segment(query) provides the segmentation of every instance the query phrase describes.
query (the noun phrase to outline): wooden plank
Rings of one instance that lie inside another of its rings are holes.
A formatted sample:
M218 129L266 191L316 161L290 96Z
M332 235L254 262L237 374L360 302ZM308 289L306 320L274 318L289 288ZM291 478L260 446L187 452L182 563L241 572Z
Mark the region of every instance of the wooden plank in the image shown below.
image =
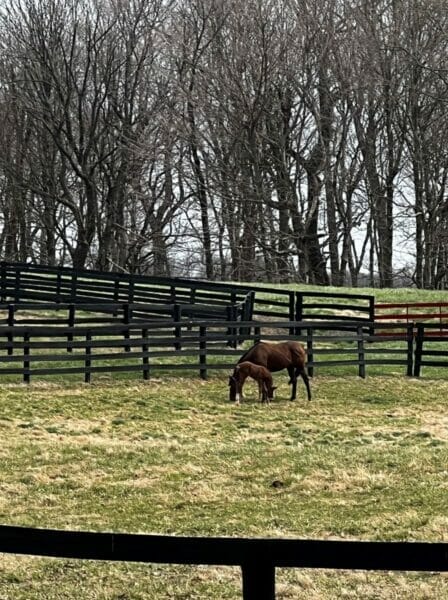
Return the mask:
M375 309L389 309L398 308L419 307L423 308L430 307L448 306L448 302L425 302L421 303L415 302L410 303L375 303Z
M103 533L30 528L14 526L0 525L0 552L77 559L124 561L158 563L219 565L247 565L248 556L252 562L279 567L291 567L308 568L448 572L448 542L394 542L342 540L316 540L261 538L230 538L171 536L124 533Z

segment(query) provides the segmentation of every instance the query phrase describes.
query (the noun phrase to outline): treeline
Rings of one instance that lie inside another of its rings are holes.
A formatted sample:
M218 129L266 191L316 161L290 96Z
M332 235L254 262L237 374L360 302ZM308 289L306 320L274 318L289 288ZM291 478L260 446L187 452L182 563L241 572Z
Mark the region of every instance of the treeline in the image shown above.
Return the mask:
M10 0L0 7L0 113L2 140L0 151L0 252L2 259L157 274L198 274L214 279L290 281L357 286L367 273L369 284L390 287L397 275L397 247L411 248L411 258L399 264L404 276L420 288L445 288L448 283L448 157L446 138L448 115L448 13L445 0L96 0Z

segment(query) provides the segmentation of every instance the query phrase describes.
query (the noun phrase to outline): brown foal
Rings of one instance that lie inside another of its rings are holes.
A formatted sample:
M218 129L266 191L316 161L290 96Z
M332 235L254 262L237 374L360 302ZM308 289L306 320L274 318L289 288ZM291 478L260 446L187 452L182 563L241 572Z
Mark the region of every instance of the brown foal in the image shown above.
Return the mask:
M242 396L242 388L248 376L258 382L259 394L259 401L268 403L273 399L275 387L273 385L273 379L271 373L266 367L258 365L248 361L245 361L238 364L235 368L233 373L229 378L229 386L236 391L234 399L238 405Z

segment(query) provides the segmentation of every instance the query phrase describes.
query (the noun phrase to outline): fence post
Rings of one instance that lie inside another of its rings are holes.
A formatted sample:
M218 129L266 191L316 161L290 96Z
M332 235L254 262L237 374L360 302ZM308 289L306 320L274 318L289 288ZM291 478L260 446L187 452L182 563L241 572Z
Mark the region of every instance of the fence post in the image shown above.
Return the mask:
M199 352L200 374L201 379L207 379L207 363L206 344L207 326L199 326Z
M374 296L370 296L369 301L369 320L373 323L375 320L375 298Z
M238 343L236 338L238 330L234 327L228 326L226 335L228 336L227 347L231 347L236 348ZM226 320L230 323L236 321L237 317L236 312L237 310L235 306L226 306Z
M295 299L295 293L291 291L290 293L289 291L289 301L288 320L292 323L295 319L296 314ZM290 327L289 330L289 335L292 336L296 333L295 328L296 327Z
M149 358L148 354L149 346L145 341L148 335L148 329L142 329L142 334L143 342L142 346L143 358L142 360L143 364L143 379L148 381L150 374Z
M303 294L299 292L296 292L295 297L295 321L300 322L303 320ZM296 326L295 332L297 336L301 336L301 329L297 327Z
M71 286L70 301L74 303L75 301L76 303L77 293L77 279L78 275L76 271L73 271L72 275Z
M181 350L182 346L180 341L182 336L182 332L180 323L182 316L182 308L180 304L174 304L173 311L173 318L176 325L174 329L175 342L174 345L175 350Z
M89 329L86 333L85 359L85 383L90 383L91 379L91 374L90 370L91 364L91 330Z
M15 310L16 308L14 304L9 304L8 307L8 327L12 328L14 327L15 315ZM12 329L7 335L8 342L9 344L7 352L8 355L13 355L13 347L14 335Z
M407 377L411 377L413 373L413 357L414 335L414 323L407 325Z
M250 301L251 303L250 297L253 292L246 293L246 295L242 303L241 320L246 322L251 320L250 312L251 314ZM250 334L251 328L249 327L240 327L239 332L240 336L244 336L244 340Z
M359 377L364 378L366 377L365 355L364 350L364 338L363 327L359 326L357 329L357 333L358 341L357 339L358 353L358 362L359 360L358 373Z
M57 273L56 284L56 296L55 301L56 303L60 303L61 301L61 272L59 269Z
M23 369L24 367L23 377L24 383L30 383L30 376L31 378L30 369L30 356L29 358L30 350L29 342L30 340L30 335L28 331L26 331L23 338L24 342L24 347L23 352L24 356Z
M1 262L1 267L0 265L1 273L1 303L5 302L7 297L6 292L6 285L7 281L6 276L6 264L3 262Z
M247 309L246 315L245 316L245 320L248 321L252 321L253 319L253 314L255 302L255 291L250 291L247 297L246 303ZM245 332L246 335L249 336L251 335L251 327L248 327Z
M232 319L235 323L236 323L238 319L238 309L236 304L235 304L231 307ZM234 339L233 346L236 350L238 346L238 331L239 331L237 327L234 327L233 330Z
M123 322L127 327L124 332L124 339L128 341L130 338L130 334L129 327L131 319L131 312L130 305L129 303L125 303L124 305L123 303ZM128 343L124 345L125 352L130 352L130 347L129 343Z
M242 569L242 584L243 600L275 600L275 568L271 563L255 562L244 563L241 567Z
M75 306L76 305L72 304L69 306L68 321L68 326L72 328L74 327L75 323ZM67 336L67 352L71 353L73 349L70 344L73 340L73 333L68 333Z
M236 292L231 290L230 299L231 303L230 310L230 321L236 322L238 319L237 299ZM238 336L238 328L234 327L231 330L231 334L234 338L232 345L232 347L236 349L238 345L237 334Z
M418 322L417 327L417 331L415 351L414 374L415 378L420 376L422 356L423 349L424 331L424 325Z
M114 283L114 302L117 303L119 302L120 286L120 280L117 278Z
M16 303L20 301L20 297L21 279L21 272L19 267L16 267L15 275L14 294L14 302Z
M129 277L128 284L128 303L133 303L134 301L134 279L132 273Z
M312 327L307 327L307 359L308 363L313 362L313 331ZM313 377L314 371L314 366L310 366L306 368L310 377Z

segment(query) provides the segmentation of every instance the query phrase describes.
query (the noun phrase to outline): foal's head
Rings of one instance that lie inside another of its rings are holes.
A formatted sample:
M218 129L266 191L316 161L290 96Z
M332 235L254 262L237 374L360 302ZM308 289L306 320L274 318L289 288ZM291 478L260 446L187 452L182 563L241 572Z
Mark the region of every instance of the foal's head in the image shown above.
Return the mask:
M240 371L238 365L229 377L229 383L228 381L229 389L229 401L234 402L239 402L240 398L241 391L240 376Z

